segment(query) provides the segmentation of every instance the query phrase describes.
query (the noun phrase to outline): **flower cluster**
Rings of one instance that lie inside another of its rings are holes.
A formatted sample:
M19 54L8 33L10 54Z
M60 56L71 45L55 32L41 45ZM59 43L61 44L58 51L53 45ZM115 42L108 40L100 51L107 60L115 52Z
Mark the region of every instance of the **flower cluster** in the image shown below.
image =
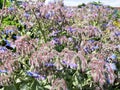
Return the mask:
M49 90L59 89L68 90L68 89L73 90L83 90L99 88L103 90L111 88L110 86L114 86L120 84L116 79L119 79L118 74L119 69L120 51L120 20L118 19L118 15L119 11L111 7L102 5L97 5L90 3L85 5L80 8L75 7L75 8L68 7L58 3L51 3L47 5L42 2L35 2L29 1L31 2L25 2L17 8L14 4L10 7L0 10L0 14L2 17L0 32L1 36L0 37L0 85L4 86L8 84L15 84L17 89L21 88L23 84L27 83L25 87L30 86L31 90L35 87L38 89ZM6 25L6 20L10 21ZM40 89L37 85L41 85Z

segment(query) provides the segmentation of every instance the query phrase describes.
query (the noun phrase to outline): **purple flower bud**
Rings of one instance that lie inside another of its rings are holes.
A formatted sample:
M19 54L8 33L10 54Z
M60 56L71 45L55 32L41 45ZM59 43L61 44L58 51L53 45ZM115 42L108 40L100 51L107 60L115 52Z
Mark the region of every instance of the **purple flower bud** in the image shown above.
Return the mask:
M67 65L67 62L64 60L60 61L63 62L61 63Z

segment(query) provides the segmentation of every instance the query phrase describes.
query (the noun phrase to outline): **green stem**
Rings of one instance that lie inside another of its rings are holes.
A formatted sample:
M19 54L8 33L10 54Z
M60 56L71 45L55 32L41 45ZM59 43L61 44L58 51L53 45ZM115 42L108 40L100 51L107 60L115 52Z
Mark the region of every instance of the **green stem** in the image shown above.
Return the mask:
M37 15L36 15L34 10L32 8L33 14L34 14L36 19L39 26L39 28L41 32L45 42L46 44L47 41L44 31L41 26L41 23L37 17Z
M19 85L20 87L20 85L16 83L15 86L16 90L20 90Z
M3 10L6 4L6 0L3 0L3 4L2 9ZM1 27L3 16L4 15L1 15L0 21L0 25Z

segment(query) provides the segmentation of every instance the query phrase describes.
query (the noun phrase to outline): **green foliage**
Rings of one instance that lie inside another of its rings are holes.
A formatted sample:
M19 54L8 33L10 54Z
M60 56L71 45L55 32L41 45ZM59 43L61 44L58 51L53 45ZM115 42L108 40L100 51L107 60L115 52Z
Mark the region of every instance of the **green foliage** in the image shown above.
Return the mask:
M3 4L3 0L0 0L0 9L2 9Z
M11 4L10 0L6 0L5 6L9 7ZM0 0L0 9L2 9L3 3L4 0Z
M86 6L85 5L83 2L82 4L78 5L78 8L81 8L82 6Z
M91 4L96 5L101 5L103 4L99 1L97 2L93 1L92 3L91 1Z

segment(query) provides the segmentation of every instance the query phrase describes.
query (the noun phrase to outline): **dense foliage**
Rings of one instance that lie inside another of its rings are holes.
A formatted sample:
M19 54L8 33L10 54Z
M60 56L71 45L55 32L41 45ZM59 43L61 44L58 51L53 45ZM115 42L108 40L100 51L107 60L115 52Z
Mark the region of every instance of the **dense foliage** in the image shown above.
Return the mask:
M1 21L0 24L0 84L1 90L62 90L119 90L120 86L120 11L111 7L100 4L92 3L82 5L77 8L68 7L64 6L61 2L57 3L51 3L48 5L43 4L45 3L39 2L34 3L32 2L23 2L19 7L13 4L9 7L4 8L0 10Z

